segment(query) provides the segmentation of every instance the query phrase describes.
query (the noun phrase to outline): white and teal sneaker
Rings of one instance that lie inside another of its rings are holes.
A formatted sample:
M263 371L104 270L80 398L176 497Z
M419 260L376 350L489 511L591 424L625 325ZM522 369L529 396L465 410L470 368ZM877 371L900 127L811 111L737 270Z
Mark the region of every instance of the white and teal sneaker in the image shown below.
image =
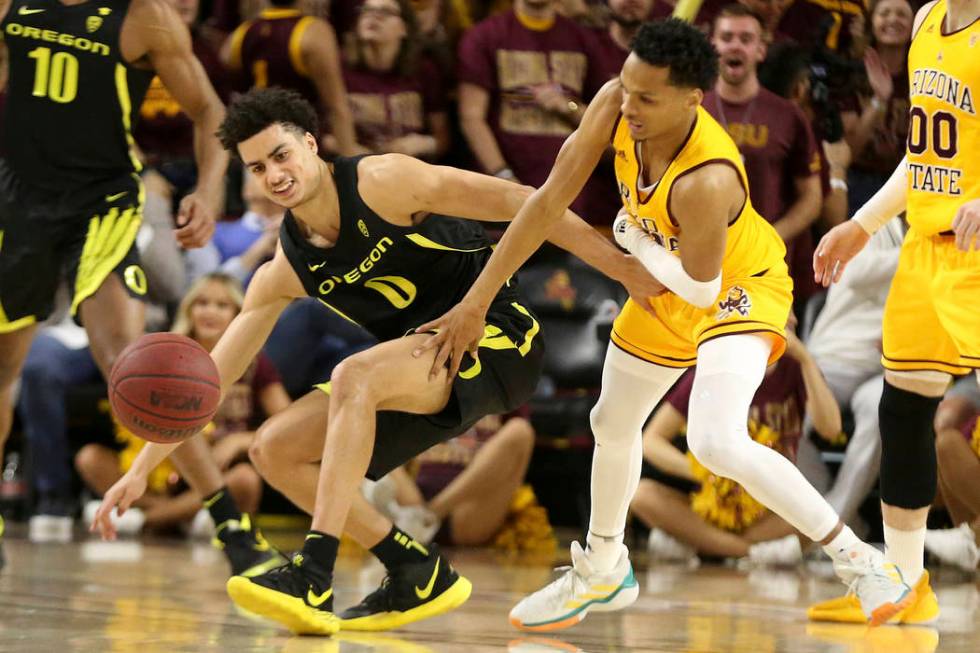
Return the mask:
M627 546L621 545L622 551L615 567L610 572L599 572L595 571L586 553L578 542L573 542L571 546L572 566L556 569L563 572L559 578L538 591L524 598L511 610L509 618L511 624L522 630L540 632L561 630L581 622L590 611L600 612L620 610L632 604L638 596L639 588L631 566Z

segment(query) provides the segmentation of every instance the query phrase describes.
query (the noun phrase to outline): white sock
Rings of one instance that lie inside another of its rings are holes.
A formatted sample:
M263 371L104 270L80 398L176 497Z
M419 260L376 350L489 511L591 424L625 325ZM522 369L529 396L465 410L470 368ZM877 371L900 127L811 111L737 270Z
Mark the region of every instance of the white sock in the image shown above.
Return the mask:
M594 534L590 531L587 536L587 548L589 560L592 564L594 569L599 572L604 572L612 570L618 561L622 550L621 546L625 535L622 533L612 537L607 537Z
M822 547L825 552L832 558L837 559L841 557L841 552L861 542L861 541L846 524L841 531L827 544Z
M898 567L907 585L913 586L917 583L924 571L923 561L924 555L924 542L926 531L926 526L913 530L899 530L884 523L884 533L886 548L886 559Z

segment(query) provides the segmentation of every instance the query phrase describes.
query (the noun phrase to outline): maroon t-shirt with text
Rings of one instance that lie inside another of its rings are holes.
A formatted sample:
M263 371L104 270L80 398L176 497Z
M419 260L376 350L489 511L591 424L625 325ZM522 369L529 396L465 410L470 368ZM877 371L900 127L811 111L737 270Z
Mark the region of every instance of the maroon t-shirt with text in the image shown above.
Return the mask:
M480 86L490 94L490 103L487 119L506 162L521 182L538 188L545 182L563 142L574 128L568 121L539 107L533 99L532 89L539 85L559 84L566 95L581 103L587 103L607 80L596 63L600 56L594 33L559 15L547 30L532 30L522 24L514 12L510 11L489 18L475 25L464 34L458 49L458 81ZM613 183L594 174L572 207L590 222L611 224L619 204Z
M395 72L378 72L345 64L343 72L354 121L358 142L370 148L377 148L387 141L409 134L430 134L427 117L434 113L443 113L447 111L446 92L440 70L429 60L423 59L414 75L405 77Z

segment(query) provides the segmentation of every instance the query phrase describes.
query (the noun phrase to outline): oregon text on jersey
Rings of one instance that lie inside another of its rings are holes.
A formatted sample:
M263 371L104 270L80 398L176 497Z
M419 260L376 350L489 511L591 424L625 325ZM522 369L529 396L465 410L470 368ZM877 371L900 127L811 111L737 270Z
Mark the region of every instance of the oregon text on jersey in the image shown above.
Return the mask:
M5 29L5 34L9 36L18 36L29 39L54 43L103 56L110 56L110 47L106 44L70 34L59 32L55 30L24 26L18 23L10 22Z

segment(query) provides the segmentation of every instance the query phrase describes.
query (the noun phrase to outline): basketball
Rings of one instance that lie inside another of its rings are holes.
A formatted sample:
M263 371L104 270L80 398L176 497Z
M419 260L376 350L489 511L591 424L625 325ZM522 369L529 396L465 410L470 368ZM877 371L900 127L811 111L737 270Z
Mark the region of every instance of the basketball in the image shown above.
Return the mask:
M213 418L220 401L220 380L216 366L207 351L195 341L182 335L170 333L157 333L143 336L123 351L110 371L109 396L113 412L121 424L143 439L160 443L172 443L182 441L197 432Z

